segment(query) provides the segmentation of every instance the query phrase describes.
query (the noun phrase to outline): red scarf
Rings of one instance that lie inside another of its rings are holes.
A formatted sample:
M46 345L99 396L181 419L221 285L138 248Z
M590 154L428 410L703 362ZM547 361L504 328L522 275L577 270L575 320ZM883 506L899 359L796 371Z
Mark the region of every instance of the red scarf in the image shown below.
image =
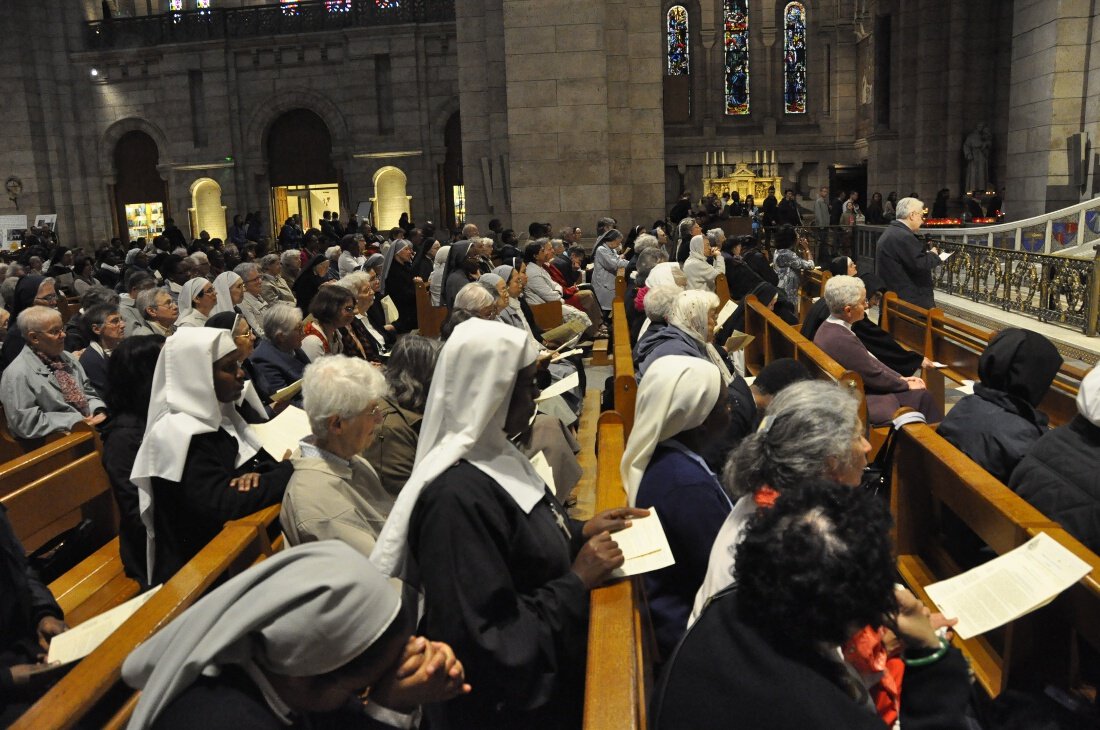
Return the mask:
M75 377L64 360L60 358L51 358L40 352L35 352L39 358L52 372L62 392L65 401L84 416L90 415L88 411L88 400Z

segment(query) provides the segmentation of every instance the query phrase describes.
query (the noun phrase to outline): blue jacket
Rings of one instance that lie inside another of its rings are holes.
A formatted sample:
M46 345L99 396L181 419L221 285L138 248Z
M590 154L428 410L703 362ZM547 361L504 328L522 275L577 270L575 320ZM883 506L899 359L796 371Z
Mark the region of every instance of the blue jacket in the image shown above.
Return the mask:
M299 349L292 355L277 349L268 339L260 342L248 359L254 368L256 377L271 394L301 379L310 360ZM296 405L301 405L301 395L291 401Z
M636 368L636 378L640 381L645 371L651 363L662 357L672 355L681 355L707 359L705 348L688 334L672 325L663 326L655 332L652 325L639 339L634 352L634 357Z

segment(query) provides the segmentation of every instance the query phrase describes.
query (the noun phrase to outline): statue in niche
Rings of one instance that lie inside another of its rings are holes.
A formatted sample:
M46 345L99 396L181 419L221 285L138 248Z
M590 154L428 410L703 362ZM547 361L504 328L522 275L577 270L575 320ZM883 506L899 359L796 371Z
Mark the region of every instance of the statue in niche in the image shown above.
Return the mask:
M982 191L986 190L989 178L988 167L989 156L993 139L992 134L987 125L982 123L965 138L963 146L963 152L967 163L965 187L966 191Z

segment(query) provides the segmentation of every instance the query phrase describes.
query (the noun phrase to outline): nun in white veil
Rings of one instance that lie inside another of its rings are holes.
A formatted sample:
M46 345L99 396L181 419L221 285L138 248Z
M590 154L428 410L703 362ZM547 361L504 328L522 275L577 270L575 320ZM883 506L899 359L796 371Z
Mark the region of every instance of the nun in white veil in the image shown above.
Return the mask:
M731 418L727 388L717 368L701 358L671 355L653 362L638 387L634 424L621 463L620 472L630 505L656 509L677 563L645 575L646 592L653 626L661 656L668 657L685 631L695 596L706 574L711 547L733 505L704 457L709 442L723 438Z
M145 434L130 476L139 491L139 510L148 535L148 585L164 582L221 530L224 523L280 502L293 469L288 462L278 463L263 448L256 434L236 410L236 402L246 395L244 373L240 366L238 349L228 331L206 327L181 329L166 342L156 365Z
M233 312L238 304L243 300L245 292L243 280L240 276L232 271L226 271L216 277L213 283L217 296L217 303L210 315L226 312Z
M433 726L555 728L580 726L589 589L602 583L623 560L608 531L623 528L636 510L615 510L598 515L586 524L571 521L529 461L509 439L526 431L534 410L537 346L523 331L502 323L473 319L457 326L440 353L428 397L414 467L377 541L371 559L385 574L403 576L423 587L425 600L422 626L427 635L452 645L466 667L477 691L427 710Z
M177 328L192 327L202 327L212 312L217 303L215 290L210 281L202 277L196 277L185 282L181 288L178 299L179 313L176 322Z
M429 289L432 306L441 306L441 299L443 284L443 279L451 246L447 245L439 247L435 255L433 265L433 270L429 277Z
M327 540L283 550L221 585L136 649L126 660L121 671L127 684L142 691L128 727L132 730L148 728L256 727L262 717L268 726L310 727L310 716L324 712L330 725L361 726L372 719L396 727L413 727L416 718L391 709L410 702L413 692L437 702L470 690L464 683L463 668L447 646L410 636L413 625L394 587L360 554L340 541ZM392 680L399 668L417 667L414 676L398 688ZM372 691L366 704L359 696L368 686Z

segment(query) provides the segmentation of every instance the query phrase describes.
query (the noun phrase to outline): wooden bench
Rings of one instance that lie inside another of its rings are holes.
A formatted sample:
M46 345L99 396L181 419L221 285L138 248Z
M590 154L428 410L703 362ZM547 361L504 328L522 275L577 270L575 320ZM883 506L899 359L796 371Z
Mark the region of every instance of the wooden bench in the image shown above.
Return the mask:
M623 421L625 434L628 438L633 425L637 388L637 384L629 335L629 328L626 320L624 303L620 300L613 302L613 324L614 330L613 359L614 409L620 414Z
M917 423L904 426L898 436L892 471L891 511L894 515L899 574L919 598L932 605L923 587L960 573L958 559L941 539L944 513L953 513L998 555L1009 551L1045 531L1095 567L1089 576L1047 606L996 631L966 640L956 637L954 641L967 657L980 685L993 698L1009 687L1056 681L1067 687L1077 635L1100 649L1100 630L1095 619L1100 613L1100 559L936 433L930 425Z
M797 302L799 321L804 322L815 299L823 296L825 284L832 275L828 270L824 269L801 270L800 274L799 301Z
M144 605L94 651L78 664L11 727L26 730L62 729L74 726L78 721L87 726L123 728L136 706L139 693L121 681L121 665L134 649L194 603L224 576L232 576L272 554L281 541L273 545L268 538L268 530L278 517L279 505L273 505L251 516L227 523L223 530L178 572Z
M720 274L716 277L715 284L715 292L719 300L719 309L720 311L731 298L726 277L724 274Z
M421 336L432 338L439 337L442 325L446 319L449 311L447 307L439 307L431 305L430 284L426 281L415 284L415 289L418 329Z
M562 303L560 300L536 304L529 304L535 323L539 329L546 331L563 325Z
M649 657L652 644L652 634L640 578L634 577L591 591L583 725L586 730L643 730L646 726L649 693L652 681ZM619 470L626 439L622 416L614 410L602 413L599 421L596 512L626 506L627 500Z

